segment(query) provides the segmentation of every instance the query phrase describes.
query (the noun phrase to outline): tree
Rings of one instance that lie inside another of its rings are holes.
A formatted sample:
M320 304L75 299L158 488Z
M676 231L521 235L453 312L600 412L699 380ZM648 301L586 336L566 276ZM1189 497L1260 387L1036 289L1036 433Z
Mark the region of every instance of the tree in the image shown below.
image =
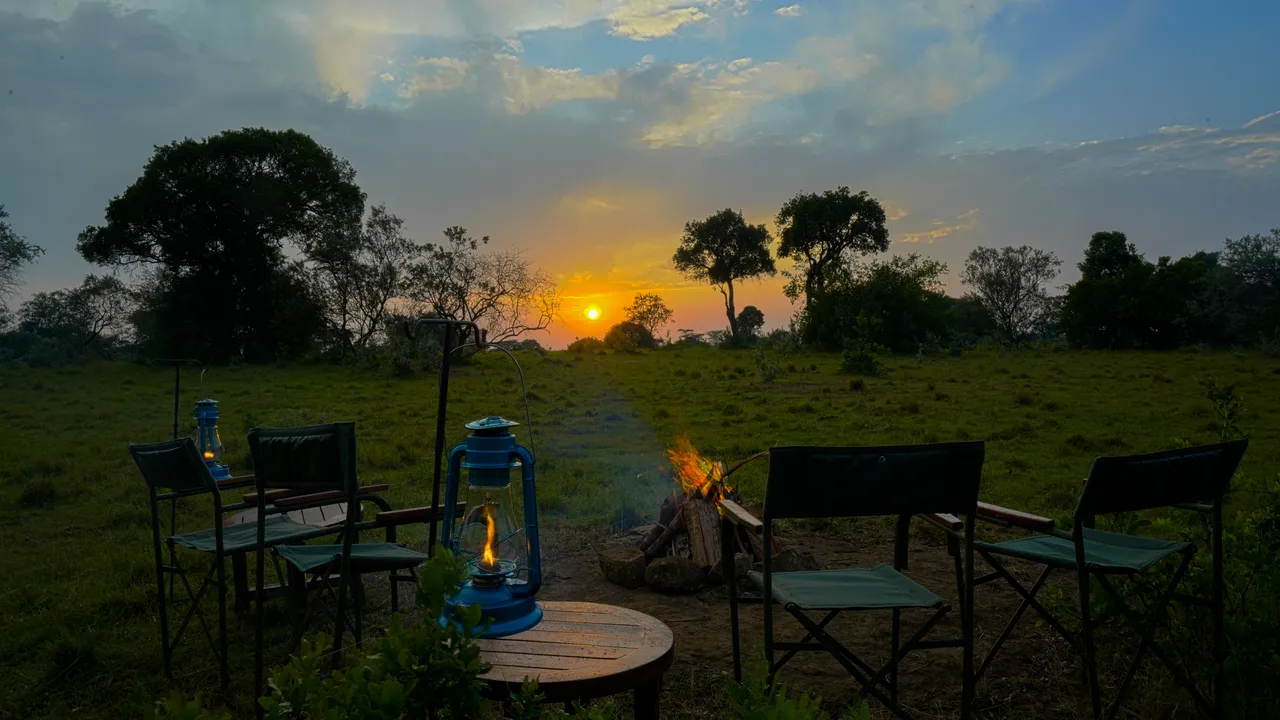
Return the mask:
M803 344L830 350L844 349L852 343L861 347L882 346L897 352L914 351L932 335L940 340L949 334L947 318L949 300L942 292L941 276L948 270L944 264L913 254L865 264L855 264L840 271L836 281L807 304L800 318L799 331Z
M1145 297L1155 266L1144 258L1120 231L1093 233L1079 268L1082 277L1067 289L1062 308L1062 325L1069 339L1076 344L1100 348L1133 347L1145 344L1150 335L1149 308Z
M106 206L106 225L86 228L78 238L77 249L88 261L115 267L140 264L158 268L145 307L153 319L152 338L164 351L222 358L238 355L250 360L267 359L306 348L318 328L319 310L299 271L286 261L286 243L305 252L327 231L360 222L365 196L354 182L355 172L348 163L300 132L258 129L227 131L200 141L187 139L156 148L141 177Z
M822 294L854 256L888 251L889 243L885 212L881 205L865 191L853 195L846 185L820 194L798 194L781 207L776 219L780 234L779 257L793 259L796 263L785 292L794 301L803 292L807 304Z
M669 323L674 313L658 295L650 293L637 293L634 298L632 304L624 308L624 316L627 320L645 328L651 336L656 338L660 329Z
M9 215L5 210L3 205L0 205L0 301L9 296L16 290L20 273L25 266L34 262L37 257L43 254L43 249L29 242L23 237L17 234L5 220Z
M989 248L979 246L972 251L965 262L962 280L988 310L1003 341L1013 344L1019 342L1048 316L1051 306L1045 285L1057 277L1062 262L1051 252L1024 245L1019 247Z
M63 342L70 354L81 354L94 345L123 336L128 330L132 303L130 290L115 276L87 275L79 287L36 294L22 305L19 314L19 329L37 336Z
M446 243L425 245L425 258L413 266L410 295L417 305L419 313L474 322L482 329L488 342L501 343L513 340L526 333L545 330L558 313L561 301L559 290L549 276L529 263L518 250L484 253L480 248L490 243L487 236L478 240L469 236L465 228L455 226L445 229ZM463 332L462 343L471 339Z
M711 284L722 294L731 334L736 338L739 333L735 302L735 282L776 274L776 267L769 251L770 235L765 225L749 225L741 213L730 209L725 209L701 221L691 221L686 224L681 243L673 257L674 267L690 279Z
M748 305L738 314L738 327L743 336L747 338L755 338L763 327L765 320L763 312L753 305Z
M410 266L422 255L422 248L403 236L403 220L385 209L385 204L371 207L366 224L332 229L309 247L308 256L313 287L324 306L326 324L340 344L344 354L366 346L384 327L389 305L394 298L407 296L410 291Z

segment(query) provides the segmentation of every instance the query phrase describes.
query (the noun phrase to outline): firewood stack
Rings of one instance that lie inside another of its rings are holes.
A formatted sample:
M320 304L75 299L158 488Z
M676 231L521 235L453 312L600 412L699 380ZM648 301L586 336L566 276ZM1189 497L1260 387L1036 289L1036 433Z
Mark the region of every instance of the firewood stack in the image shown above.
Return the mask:
M763 453L751 457L727 471L722 463L706 460L695 451L687 439L678 438L675 446L666 452L672 467L672 478L680 488L662 500L657 523L621 540L600 554L601 571L612 581L632 588L647 584L666 592L691 592L710 582L723 582L721 525L723 521L718 505L721 499L738 501L738 493L726 481L730 474L750 460L763 457ZM734 526L735 571L741 575L763 559L763 539L758 533ZM774 539L775 553L780 548Z

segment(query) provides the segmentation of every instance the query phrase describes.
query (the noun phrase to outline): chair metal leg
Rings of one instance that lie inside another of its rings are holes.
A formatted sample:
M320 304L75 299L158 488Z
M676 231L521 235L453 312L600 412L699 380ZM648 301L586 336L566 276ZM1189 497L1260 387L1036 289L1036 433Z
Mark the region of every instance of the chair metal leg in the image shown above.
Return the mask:
M1099 582L1112 598L1128 624L1134 628L1139 634L1141 644L1137 655L1121 688L1121 693L1113 702L1113 706L1107 714L1113 716L1122 701L1132 674L1141 658L1142 650L1149 647L1165 666L1177 683L1183 686L1192 697L1203 712L1213 717L1215 712L1214 706L1196 687L1193 680L1182 671L1155 641L1154 631L1174 589L1179 583L1189 564L1191 556L1185 555L1169 586L1149 615L1153 618L1151 622L1146 622L1135 611L1122 601L1119 594L1104 576L1099 576Z
M1225 667L1227 652L1224 612L1224 563L1223 532L1221 502L1214 504L1212 523L1212 612L1213 619L1215 676L1213 686L1214 718L1226 718L1226 672Z
M801 612L792 612L796 618L815 638L850 674L863 688L864 692L870 695L880 702L894 714L904 720L910 720L910 715L888 696L844 654L844 648L826 633L817 627L817 624Z
M1101 718L1102 712L1101 693L1097 671L1096 654L1094 643L1090 603L1089 572L1083 565L1077 570L1080 600L1082 627L1081 636L1082 661L1089 690L1093 718Z
M219 552L216 556L219 612L219 636L220 644L219 653L222 690L229 689L228 633L227 626L227 588L224 557Z
M781 649L787 649L786 654L771 668L775 672L788 662L801 648L798 647L780 648ZM840 610L833 610L818 623L817 627L821 629L826 627L833 619L839 615ZM802 646L812 639L812 633L807 633L794 645ZM870 672L870 668L864 668L865 671Z
M891 645L891 658L897 657L899 652L900 642L901 610L896 608L892 610ZM893 663L888 678L889 695L896 702L898 698L898 668L897 663Z
M741 660L737 589L737 576L735 564L736 538L737 527L734 523L726 521L721 522L721 549L722 575L727 586L730 616L730 624L733 670L734 682L741 682Z
M961 605L962 631L964 645L962 649L962 687L961 720L967 720L971 717L976 691L976 679L974 673L974 631L976 607L974 600L974 567L975 561L973 544L975 515L970 513L966 519L965 538L964 548L965 552L963 578L959 595Z
M1053 567L1046 567L1026 595L1006 626L998 637L979 668L974 675L974 682L978 681L985 673L996 655L1006 641L1037 594L1053 571Z

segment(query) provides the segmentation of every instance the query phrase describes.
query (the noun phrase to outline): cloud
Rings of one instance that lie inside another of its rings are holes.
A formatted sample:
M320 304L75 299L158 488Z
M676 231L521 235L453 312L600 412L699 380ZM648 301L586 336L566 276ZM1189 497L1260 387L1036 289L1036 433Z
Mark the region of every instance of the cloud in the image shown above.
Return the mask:
M407 232L421 241L436 240L445 226L459 224L503 247L518 247L581 295L626 291L644 282L669 289L682 327L713 328L724 324L718 300L708 288L685 286L665 268L685 222L733 206L756 222L770 218L789 196L847 185L870 191L890 212L894 239L929 243L929 256L956 266L975 245L1037 245L1075 263L1093 230L1120 227L1148 255L1181 255L1273 226L1280 175L1280 116L1265 116L1243 128L1148 132L1081 143L940 155L929 151L938 114L981 94L983 68L1003 63L983 39L993 3L977 1L973 16L945 7L937 18L893 4L873 7L867 25L772 57L764 49L676 65L664 59L659 45L643 46L656 56L630 67L543 67L513 46L498 37L445 41L442 34L462 32L463 16L445 7L451 19L417 19L438 26L440 38L397 38L393 54L374 42L365 99L330 95L311 42L299 3L228 0L207 9L217 42L193 42L194 20L179 20L181 2L142 13L86 3L55 18L0 13L0 155L0 195L17 230L49 251L26 277L29 292L70 286L91 269L73 252L77 230L101 220L105 204L137 178L154 145L246 126L299 129L351 162L370 197L405 218ZM742 300L779 319L792 311L774 281L744 287ZM488 13L500 3L470 0L476 27L510 28L517 19L495 24ZM565 0L563 12L594 16L599 37L609 30L602 13ZM515 7L531 23L568 23L567 15L541 17ZM246 37L234 36L233 8L239 8ZM736 11L726 3L700 6L711 15ZM260 16L273 33L254 38ZM381 31L383 22L373 12L363 22ZM817 21L812 4L799 23ZM945 68L947 53L963 62Z
M962 213L949 223L941 220L934 220L930 229L923 231L907 233L897 242L911 244L932 244L955 233L974 229L977 225L978 208L973 208Z
M1250 170L1259 170L1280 162L1280 149L1274 148L1257 148L1243 156L1235 156L1227 158L1227 162L1231 165Z
M793 4L788 6L776 8L772 14L779 16L786 17L799 17L802 13L802 6L798 4Z
M1254 118L1244 124L1242 128L1247 129L1275 120L1280 120L1280 111L1276 111Z

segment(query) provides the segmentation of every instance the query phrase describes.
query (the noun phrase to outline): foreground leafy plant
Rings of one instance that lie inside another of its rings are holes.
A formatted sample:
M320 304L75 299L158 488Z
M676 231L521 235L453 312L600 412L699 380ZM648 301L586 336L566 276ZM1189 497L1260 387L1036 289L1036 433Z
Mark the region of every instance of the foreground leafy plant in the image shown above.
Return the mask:
M821 708L822 698L804 693L789 697L785 685L778 681L776 675L770 677L768 662L763 653L747 665L741 684L730 679L725 685L734 717L744 720L831 720L831 716ZM869 720L870 712L867 703L863 702L857 707L849 710L841 716L841 720Z

